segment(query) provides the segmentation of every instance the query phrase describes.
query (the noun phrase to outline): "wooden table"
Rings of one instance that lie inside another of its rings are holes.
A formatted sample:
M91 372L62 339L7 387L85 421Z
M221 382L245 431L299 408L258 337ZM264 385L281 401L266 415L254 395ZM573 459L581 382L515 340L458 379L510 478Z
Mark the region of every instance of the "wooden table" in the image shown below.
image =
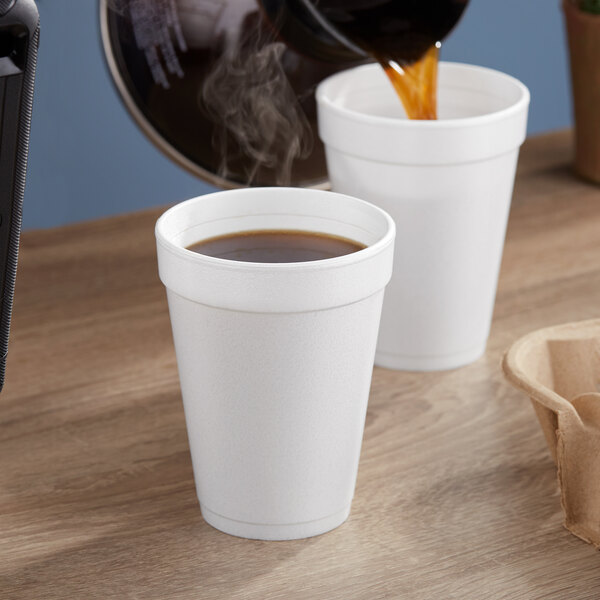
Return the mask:
M600 598L600 555L563 528L555 470L529 401L505 382L499 368L502 352L518 337L541 326L599 316L600 310L600 189L571 176L571 134L560 133L529 140L523 148L490 342L486 355L474 364L456 371L422 374L375 369L355 499L349 521L329 534L294 542L258 542L229 537L204 524L196 499L164 290L156 275L153 226L158 210L52 230L27 233L23 236L6 388L0 396L0 599L275 599L280 598L375 599L591 599Z

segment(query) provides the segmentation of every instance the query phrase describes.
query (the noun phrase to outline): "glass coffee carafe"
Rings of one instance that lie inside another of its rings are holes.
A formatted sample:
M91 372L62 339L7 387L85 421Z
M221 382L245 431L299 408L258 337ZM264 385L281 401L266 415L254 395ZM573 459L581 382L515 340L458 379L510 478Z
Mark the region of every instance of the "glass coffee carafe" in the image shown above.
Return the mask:
M100 0L103 41L111 72L124 101L140 127L156 145L179 164L208 181L226 188L245 185L280 185L317 186L326 180L325 152L318 138L314 92L318 82L335 72L371 60L380 61L392 79L405 75L400 84L413 77L411 69L431 69L433 59L437 60L437 43L448 33L463 12L466 0Z

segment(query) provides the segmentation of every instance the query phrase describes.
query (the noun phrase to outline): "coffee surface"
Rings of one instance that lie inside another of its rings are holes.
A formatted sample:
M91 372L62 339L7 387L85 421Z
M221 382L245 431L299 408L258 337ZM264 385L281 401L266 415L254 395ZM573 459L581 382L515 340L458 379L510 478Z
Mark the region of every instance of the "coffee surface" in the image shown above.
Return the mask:
M319 233L290 230L256 230L225 235L203 240L187 247L190 250L208 256L236 261L266 263L292 263L328 259L353 253L367 247L359 243L345 238Z

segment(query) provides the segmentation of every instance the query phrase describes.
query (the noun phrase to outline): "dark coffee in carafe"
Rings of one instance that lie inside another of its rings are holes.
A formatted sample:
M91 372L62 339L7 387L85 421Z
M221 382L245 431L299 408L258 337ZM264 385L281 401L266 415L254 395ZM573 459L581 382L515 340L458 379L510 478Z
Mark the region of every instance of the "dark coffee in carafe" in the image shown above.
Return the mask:
M459 20L469 0L320 0L316 2L312 1L324 18L354 44L376 59L381 64L402 101L408 117L414 119L435 119L437 115L436 102L436 86L438 57L440 42L450 31Z

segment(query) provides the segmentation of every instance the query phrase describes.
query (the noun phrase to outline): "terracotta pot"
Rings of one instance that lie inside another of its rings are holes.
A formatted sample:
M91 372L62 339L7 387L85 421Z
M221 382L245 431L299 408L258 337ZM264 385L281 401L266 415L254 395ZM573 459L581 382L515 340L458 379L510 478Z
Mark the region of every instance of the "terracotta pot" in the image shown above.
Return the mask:
M582 11L574 0L562 0L569 46L575 122L575 168L578 174L600 184L600 20L600 16Z

